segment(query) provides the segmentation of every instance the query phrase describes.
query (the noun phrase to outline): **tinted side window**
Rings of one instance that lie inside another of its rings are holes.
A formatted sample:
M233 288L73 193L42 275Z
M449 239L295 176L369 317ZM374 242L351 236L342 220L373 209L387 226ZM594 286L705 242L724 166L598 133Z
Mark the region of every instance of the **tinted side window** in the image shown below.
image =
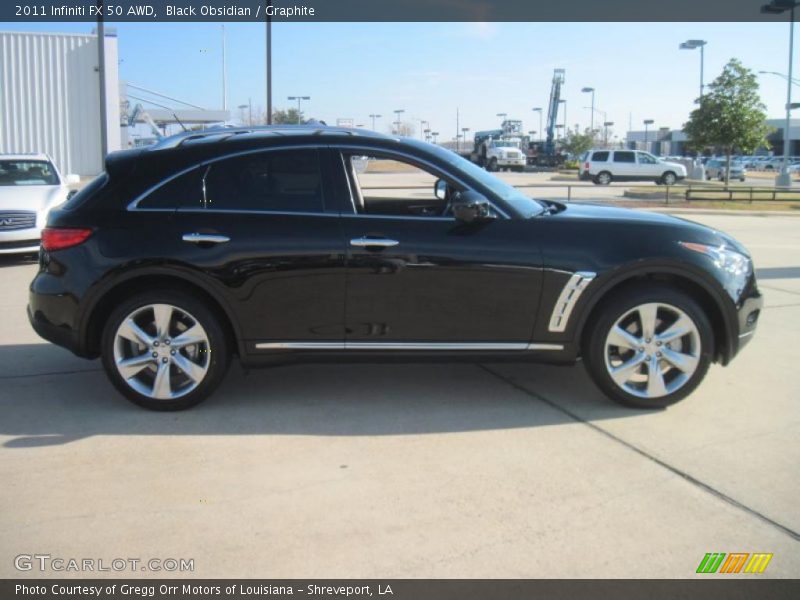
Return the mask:
M320 212L324 211L319 155L317 151L304 149L254 153L223 160L211 164L205 176L205 200L207 209L308 212Z
M175 209L180 207L189 208L203 208L202 185L202 174L205 168L197 168L184 174L173 178L154 190L137 204L137 208L164 209Z
M594 152L592 158L593 161L598 162L605 162L607 161L609 156L609 152L607 151L601 151L597 152Z
M635 153L626 151L616 151L614 154L614 162L625 163L635 163Z

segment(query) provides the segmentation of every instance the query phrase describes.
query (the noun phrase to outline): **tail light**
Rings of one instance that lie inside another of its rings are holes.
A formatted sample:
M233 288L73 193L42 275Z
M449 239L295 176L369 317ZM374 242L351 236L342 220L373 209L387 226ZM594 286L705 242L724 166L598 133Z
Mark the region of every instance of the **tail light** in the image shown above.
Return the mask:
M90 228L55 228L47 227L42 231L41 240L42 248L46 251L52 251L64 249L78 245L87 240L93 232Z
M584 170L588 171L590 167L590 163L589 162L585 162L584 165Z

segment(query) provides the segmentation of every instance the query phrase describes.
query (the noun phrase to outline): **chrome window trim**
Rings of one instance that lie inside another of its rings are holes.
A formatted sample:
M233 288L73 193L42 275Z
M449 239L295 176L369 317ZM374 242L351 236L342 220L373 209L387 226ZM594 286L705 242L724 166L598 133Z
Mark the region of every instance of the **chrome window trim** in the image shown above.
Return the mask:
M185 211L178 207L166 209L160 208L138 208L138 203L151 193L175 179L195 169L205 166L209 166L219 161L246 155L293 149L313 149L320 150L328 148L330 144L311 143L307 144L286 144L246 150L226 154L207 159L194 164L149 187L135 198L127 205L126 210L131 211ZM220 212L227 209L203 209L203 212ZM247 211L260 214L274 214L274 211ZM203 200L206 204L204 185L206 172L203 176ZM305 211L298 214L310 214ZM245 212L233 210L232 212ZM324 204L324 192L323 194L323 206Z
M399 350L480 351L560 351L564 349L564 344L513 342L369 342L355 341L333 342L315 342L282 341L278 342L257 342L254 347L259 350Z
M576 303L586 288L596 276L596 272L579 271L574 273L565 284L554 306L552 311L548 330L552 332L565 332L569 319Z
M330 144L329 148L340 153L343 159L345 151L349 149L358 150L365 150L373 153L400 156L409 160L412 164L415 162L423 164L431 168L433 171L447 175L448 178L454 180L465 189L473 190L473 188L462 179L458 177L425 159L403 151L391 149L377 148L367 146L344 144ZM455 219L451 217L416 217L412 216L408 217L399 215L387 215L387 217L412 221L423 219L431 219L439 221L449 220L454 221ZM353 216L364 217L371 217L384 218L384 215L369 215L358 213L353 196L353 190L349 188L350 196L350 206L353 211ZM510 219L509 215L504 211L496 206L490 199L486 198L492 208L497 214L505 219ZM348 176L348 189L351 185ZM348 213L342 213L342 216L348 216ZM343 166L346 171L346 165Z

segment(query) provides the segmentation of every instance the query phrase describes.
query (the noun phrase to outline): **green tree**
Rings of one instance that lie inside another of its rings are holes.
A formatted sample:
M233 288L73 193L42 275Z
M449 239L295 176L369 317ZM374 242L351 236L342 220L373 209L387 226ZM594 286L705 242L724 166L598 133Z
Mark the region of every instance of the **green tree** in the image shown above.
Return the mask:
M572 155L573 158L578 158L585 152L592 148L594 144L594 134L587 128L583 134L578 131L569 130L566 135L565 139L562 143L562 147L564 151Z
M721 150L726 155L725 184L729 182L731 156L735 150L748 155L767 143L766 136L769 131L766 121L765 105L761 101L757 79L754 73L743 66L739 60L731 58L720 75L708 87L708 93L697 100L699 106L691 113L689 121L684 125L684 131L689 139L689 146L699 151L711 147Z
M296 124L301 123L301 116L296 108L290 108L286 110L277 109L273 112L273 116L272 120L273 124Z

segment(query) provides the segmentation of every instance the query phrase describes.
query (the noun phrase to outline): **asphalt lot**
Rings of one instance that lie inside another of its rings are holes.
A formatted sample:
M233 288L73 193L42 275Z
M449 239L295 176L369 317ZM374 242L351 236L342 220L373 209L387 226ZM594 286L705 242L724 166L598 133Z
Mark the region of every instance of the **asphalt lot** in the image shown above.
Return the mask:
M41 576L14 570L14 556L38 553L65 558L193 558L197 577L691 577L706 552L774 552L764 577L800 577L800 389L794 345L800 337L800 219L790 217L698 216L693 218L732 233L753 251L767 301L756 337L729 368L714 366L698 392L667 411L643 412L617 407L593 388L582 366L425 364L292 366L245 373L235 366L215 397L190 412L153 414L130 405L111 388L97 362L86 362L40 340L30 328L23 309L35 264L0 259L0 529L0 577ZM126 576L165 576L139 570Z

